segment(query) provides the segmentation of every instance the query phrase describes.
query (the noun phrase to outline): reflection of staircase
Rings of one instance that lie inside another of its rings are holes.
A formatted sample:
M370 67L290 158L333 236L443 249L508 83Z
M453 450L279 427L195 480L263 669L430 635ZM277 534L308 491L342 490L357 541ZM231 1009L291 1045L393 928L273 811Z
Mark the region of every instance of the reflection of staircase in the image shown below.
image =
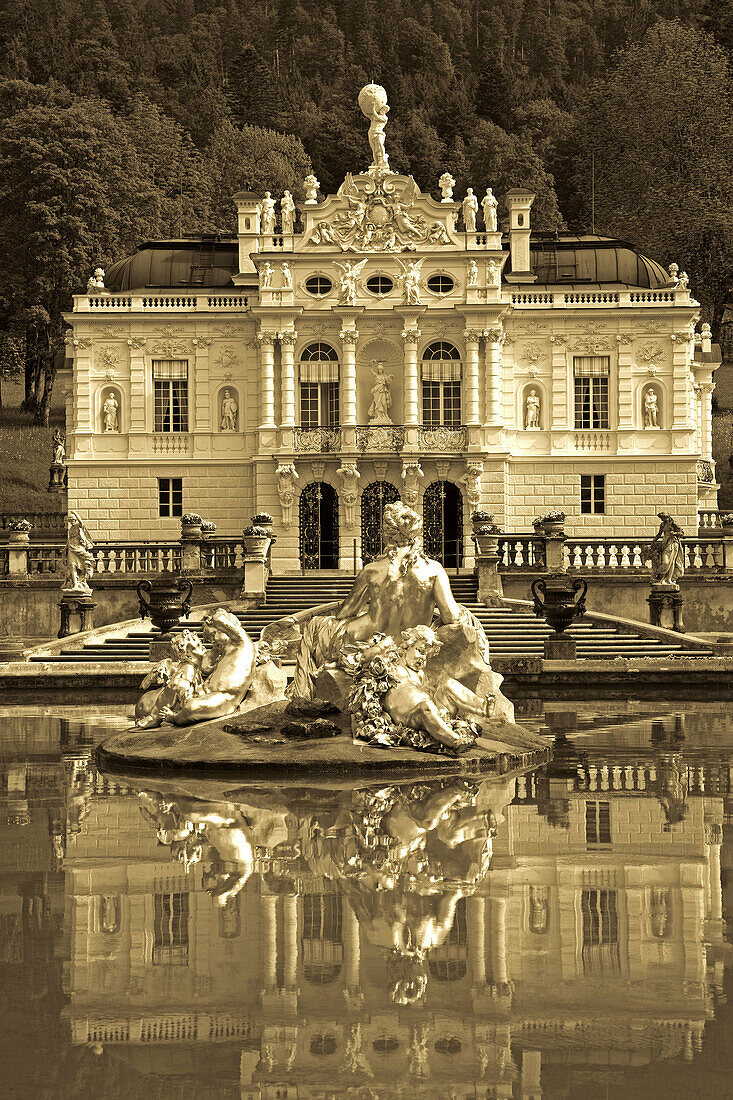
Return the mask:
M458 601L471 609L483 624L490 642L491 653L495 658L542 657L544 640L551 632L545 622L524 611L511 608L487 608L478 602L475 577L469 576L451 577L451 587ZM256 641L262 628L278 619L320 604L343 600L353 583L352 576L274 577L269 580L264 605L237 614L251 638ZM665 657L671 654L677 655L700 656L702 652L650 637L620 631L611 623L603 624L587 619L570 628L569 633L576 638L578 658L609 659L620 657ZM132 630L125 638L110 639L87 645L82 650L63 649L59 655L31 658L37 660L69 662L149 660L150 633ZM200 624L181 621L175 630L191 629L200 632Z

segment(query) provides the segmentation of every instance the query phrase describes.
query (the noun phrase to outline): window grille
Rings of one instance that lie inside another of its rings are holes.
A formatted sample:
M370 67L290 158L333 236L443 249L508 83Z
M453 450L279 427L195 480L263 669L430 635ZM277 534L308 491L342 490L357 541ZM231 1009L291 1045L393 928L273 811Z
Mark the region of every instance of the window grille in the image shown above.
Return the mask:
M609 426L609 390L610 358L601 356L573 357L575 411L575 429L607 430Z
M174 517L179 517L183 515L183 495L181 478L158 478L159 517L165 518Z
M154 429L156 433L179 433L188 431L188 365L186 360L155 360L153 364L154 404Z
M189 902L187 893L155 893L154 898L153 954L152 965L175 965L188 966L189 936L188 934Z
M611 844L610 819L610 803L606 801L586 801L586 845Z
M581 475L581 514L605 514L605 475Z

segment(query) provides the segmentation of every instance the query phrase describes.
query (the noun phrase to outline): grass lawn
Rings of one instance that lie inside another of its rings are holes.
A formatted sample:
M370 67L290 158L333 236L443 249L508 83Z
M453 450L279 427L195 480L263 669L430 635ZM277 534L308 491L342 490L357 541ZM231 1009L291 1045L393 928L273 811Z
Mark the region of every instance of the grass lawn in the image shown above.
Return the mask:
M9 514L60 512L61 508L60 495L47 493L52 452L51 442L53 430L58 427L64 428L63 409L52 409L50 428L45 428L33 423L32 414L23 412L16 408L0 408L0 513Z

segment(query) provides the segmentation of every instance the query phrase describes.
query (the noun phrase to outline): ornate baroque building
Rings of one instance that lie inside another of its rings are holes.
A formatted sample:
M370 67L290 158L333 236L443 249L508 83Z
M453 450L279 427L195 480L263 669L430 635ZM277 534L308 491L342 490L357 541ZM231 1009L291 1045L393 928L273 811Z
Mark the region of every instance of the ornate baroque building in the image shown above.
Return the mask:
M238 534L254 512L271 512L278 537L272 560L275 568L346 568L379 552L379 519L385 502L401 497L424 514L427 548L447 565L473 565L469 514L481 506L507 531L528 530L536 515L562 508L570 535L640 537L654 530L658 510L670 510L682 526L696 530L698 508L717 506L711 443L711 395L718 358L706 326L695 336L698 305L673 264L670 273L620 240L536 232L531 227L532 192L516 188L504 196L505 228L499 228L493 195L453 201L451 177L440 177L441 202L420 191L413 178L392 173L373 139L374 117L367 109L374 162L366 172L347 176L338 193L319 200L316 179L305 180L306 202L296 211L292 199L237 193L238 237L149 241L75 298L69 320L74 379L67 406L69 502L95 533L109 537L177 538L180 514L193 511L216 523L220 534Z

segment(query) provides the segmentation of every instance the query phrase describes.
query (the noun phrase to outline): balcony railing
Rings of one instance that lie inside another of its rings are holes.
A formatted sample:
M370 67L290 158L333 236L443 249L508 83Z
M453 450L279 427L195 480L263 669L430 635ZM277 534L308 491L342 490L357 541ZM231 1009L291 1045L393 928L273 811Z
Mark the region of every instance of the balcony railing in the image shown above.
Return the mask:
M79 295L75 297L74 312L112 312L116 313L159 312L207 312L223 310L247 311L249 307L249 297L243 294L188 290L184 293L148 293L88 295Z
M465 426L453 427L442 426L432 427L419 426L418 431L418 438L420 447L425 449L452 452L458 452L466 449L467 443L467 430Z
M325 453L339 451L341 444L341 429L337 427L295 427L294 432L294 447L296 451L311 453Z
M399 452L404 448L405 434L404 427L396 425L368 425L356 427L356 444L358 449L363 452L368 451L390 451Z

